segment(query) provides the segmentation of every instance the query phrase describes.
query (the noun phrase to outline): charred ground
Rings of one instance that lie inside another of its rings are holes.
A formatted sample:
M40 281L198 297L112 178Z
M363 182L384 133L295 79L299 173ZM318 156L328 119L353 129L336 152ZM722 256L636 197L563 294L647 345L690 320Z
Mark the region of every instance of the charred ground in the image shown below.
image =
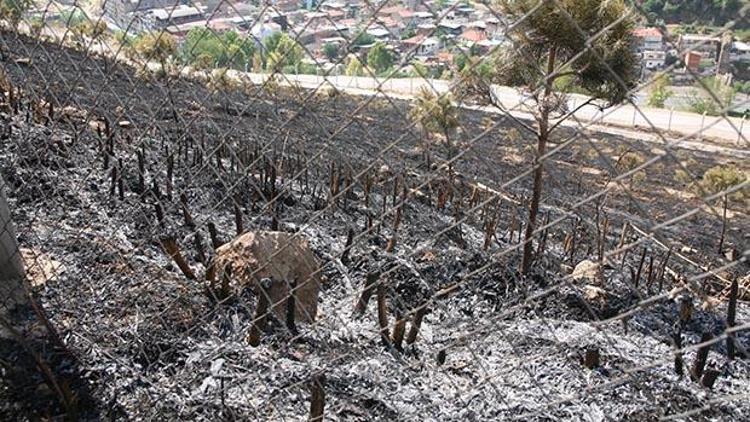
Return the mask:
M747 169L747 161L734 155L675 148L640 178L608 183L624 170L614 164L628 152L648 159L663 153L655 144L596 132L560 131L558 143L575 140L548 159L544 211L552 221L572 209L575 217L551 228L532 277L523 280L517 275L519 226L530 181L530 141L499 116L466 110L460 115L462 132L450 178L444 165L425 166L420 133L408 119L409 102L281 88L272 91L261 87L217 93L185 78L143 80L136 71L106 59L3 32L0 47L3 72L20 94L3 111L1 166L22 245L54 269L33 286L41 304L74 355L98 404L94 412L138 418L299 418L306 414L310 375L326 373L327 414L343 420L398 419L466 420L523 416L541 419L603 414L618 419L644 420L707 406L704 416L738 417L748 411L746 402L722 400L726 396L750 392L746 360L726 361L724 342L715 343L709 359L722 373L712 392L673 372L671 335L679 310L668 296L644 307L643 300L678 286L668 273L662 281L633 288L627 266L637 266L642 247L634 248L623 260L625 267L604 270L605 297L587 298L582 284L561 279L578 262L596 256L596 229L606 217L611 231L604 248L615 249L625 220L642 229L694 209L701 209L658 232L682 255L706 267L718 267L727 260L715 251L721 226L720 207L705 203L674 173L685 166L697 177L714 165L732 163ZM272 326L258 349L245 342L256 302L252 294L242 291L231 302L217 306L206 296L204 283L186 279L163 252L158 240L173 235L201 279L195 235L200 234L210 255L208 223L215 224L221 241L230 240L237 230L235 209L239 209L244 230L271 229L298 232L308 240L328 278L321 296L319 321L293 337L279 324ZM383 272L391 316L434 299L417 342L402 352L381 345L372 303L362 318L351 311L368 273ZM683 331L685 344L695 344L705 331L719 336L725 329L725 304L698 310ZM729 211L728 245L745 251L750 223L744 204L733 204ZM5 390L15 405L2 410L8 417L42 411L10 385ZM602 367L592 371L580 365L577 355L593 344L602 350ZM477 182L503 193L507 199L484 204L472 196ZM668 266L684 276L703 272L672 254ZM701 286L705 295L721 296L728 285L712 277ZM497 215L494 241L484 249L485 219ZM394 253L385 252L399 208L402 216ZM339 263L350 228L356 234L347 264ZM440 189L450 179L454 192L444 206L438 207ZM668 253L653 243L645 243L656 266ZM572 232L579 247L568 255L561 245ZM431 145L436 163L447 158L439 141ZM727 279L747 273L746 263L722 274ZM180 198L183 194L195 225L186 224ZM608 195L575 206L610 185ZM442 349L448 357L441 367L433 357ZM738 319L745 322L749 311L741 304ZM597 322L629 312L633 314L607 323ZM460 286L450 294L434 296L449 286ZM747 347L747 331L738 334L738 341ZM410 188L401 205L403 186Z

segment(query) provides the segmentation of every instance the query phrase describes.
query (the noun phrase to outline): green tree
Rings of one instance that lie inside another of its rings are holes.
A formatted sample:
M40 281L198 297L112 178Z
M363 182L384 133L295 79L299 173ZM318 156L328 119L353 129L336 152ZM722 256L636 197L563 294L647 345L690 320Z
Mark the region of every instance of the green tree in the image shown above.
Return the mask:
M469 60L469 57L465 54L459 50L453 57L453 64L456 69L460 72L463 71L466 65Z
M218 35L206 28L194 28L189 31L177 54L183 62L191 64L199 68L207 66L224 67L243 70L252 63L255 52L255 46L253 41L240 35L234 31L228 31Z
M375 42L375 38L371 35L364 32L360 32L352 42L352 45L355 46L369 45L374 43Z
M417 33L415 27L411 26L409 26L403 30L399 35L400 40L405 40L414 37Z
M337 45L329 42L325 44L324 44L322 48L323 53L326 58L327 58L329 62L333 62L338 56L338 49Z
M431 134L438 133L443 137L447 155L446 159L449 160L449 169L453 169L451 160L454 154L452 140L452 136L459 124L457 107L453 103L450 95L445 95L439 96L432 90L422 87L416 97L414 105L409 114L410 118L420 126L427 137ZM428 167L430 163L429 142L425 142L424 150Z
M231 100L228 94L232 91L238 89L238 82L231 78L227 68L217 68L212 71L207 82L207 87L212 94L222 103L224 110L228 115L231 111Z
M714 195L744 183L750 177L747 173L736 167L731 165L718 165L707 170L704 174L700 183L701 187L710 195ZM734 192L728 196L734 200L741 201L745 198L750 198L750 187L747 186Z
M179 116L176 110L174 99L172 93L168 67L170 59L173 57L177 50L177 44L175 38L170 34L162 32L148 32L140 35L133 41L132 51L135 56L145 61L144 68L148 69L148 62L153 60L158 62L160 66L160 73L164 78L167 90L167 94L171 107L172 115L175 122L179 124Z
M164 66L168 59L174 55L177 50L177 43L173 36L167 33L161 32L147 32L137 36L133 43L133 48L136 55L141 58L148 61L153 60L157 61Z
M268 54L271 52L276 51L280 40L283 34L282 32L274 32L263 40L264 54Z
M730 107L734 98L735 92L731 86L726 84L721 80L715 77L703 78L700 83L696 83L696 89L690 97L691 99L689 104L692 112L716 116L726 113L726 109Z
M266 63L266 69L273 73L282 72L284 64L283 58L280 53L276 51L271 51L273 52L268 53Z
M32 0L0 0L0 20L7 22L11 27L16 28L23 14L29 9L32 4Z
M671 78L666 74L662 74L655 78L650 88L647 104L651 107L663 108L667 100L673 96L673 92L670 88L671 84Z
M103 41L108 32L108 28L105 22L98 20L91 21L87 18L73 25L69 28L73 36L74 40L82 44L88 39L96 42Z
M426 65L419 61L416 60L411 63L412 69L410 76L414 77L429 78L430 74L429 70Z
M363 73L363 65L359 58L354 55L350 55L348 59L348 63L344 73L348 76L361 76Z
M386 70L390 69L393 64L393 57L391 53L383 42L376 42L374 46L369 50L367 57L367 64L374 72L379 73L385 72Z
M85 13L79 8L75 7L64 11L60 15L60 21L66 28L71 29L88 21L89 19Z
M643 5L644 12L645 11L651 13L657 14L658 15L663 9L664 5L664 1L662 0L646 0Z
M748 4L747 0L646 0L642 6L644 11L663 20L669 24L681 24L685 22L695 22L701 25L723 25L729 21L735 20L743 7Z
M502 107L492 93L491 84L516 86L528 93L534 109L535 125L529 125L517 119L517 124L537 139L532 194L526 227L521 272L527 275L531 267L534 235L543 187L544 159L550 138L559 125L579 109L596 100L604 100L607 106L618 104L627 98L629 92L637 83L637 58L632 49L634 22L624 0L559 0L555 2L539 2L535 0L499 0L499 11L508 17L509 21L518 22L509 35L515 48L505 49L491 58L490 76L483 76L477 72L463 73L454 85L464 96L469 95ZM572 76L572 83L587 91L591 98L573 110L567 110L567 94L553 90L556 79L564 76Z
M723 208L722 228L720 238L718 244L718 252L722 253L726 230L727 216L727 211L730 199L739 202L744 208L750 199L750 186L745 185L750 174L749 174L734 166L728 165L719 165L707 170L700 182L700 187L706 194L713 195L725 192L722 196ZM733 193L727 193L726 190L733 190Z
M304 56L304 51L298 42L285 33L281 33L277 40L267 44L268 52L266 68L281 72L286 67L290 67L297 68Z

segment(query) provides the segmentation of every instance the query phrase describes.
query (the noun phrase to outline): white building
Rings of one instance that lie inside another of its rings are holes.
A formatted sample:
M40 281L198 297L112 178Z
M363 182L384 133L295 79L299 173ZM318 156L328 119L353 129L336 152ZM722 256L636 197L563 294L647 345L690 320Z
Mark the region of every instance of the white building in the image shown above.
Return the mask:
M736 41L732 43L730 53L730 61L735 62L750 62L750 43Z
M666 56L666 52L662 51L644 51L642 54L642 63L645 68L650 70L654 70L662 68L665 64Z

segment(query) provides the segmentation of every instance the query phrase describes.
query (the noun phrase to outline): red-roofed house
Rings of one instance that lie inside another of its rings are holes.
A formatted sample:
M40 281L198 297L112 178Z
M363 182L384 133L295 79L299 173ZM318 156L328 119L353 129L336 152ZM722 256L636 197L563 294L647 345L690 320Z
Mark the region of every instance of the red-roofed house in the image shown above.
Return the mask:
M440 63L449 65L453 63L454 55L451 53L447 51L442 51L437 54L437 61Z
M414 12L402 6L390 6L382 9L377 13L377 17L382 19L385 18L389 18L395 20L404 24L405 25L409 25L414 17Z
M330 10L326 12L326 13L331 20L335 22L341 20L345 18L345 12L341 10Z
M663 39L663 35L660 30L654 27L647 27L643 28L638 28L633 31L633 34L637 41L637 48L639 52L650 51L660 51L664 49Z
M488 39L484 31L474 29L470 29L463 32L460 36L461 39L466 42L472 44L478 43L482 41Z
M385 28L391 33L395 36L399 36L401 31L405 26L399 21L390 17L378 17L376 21L378 23L384 28Z
M423 34L419 34L415 36L407 39L402 40L401 43L409 47L412 47L421 43L427 38L427 36Z

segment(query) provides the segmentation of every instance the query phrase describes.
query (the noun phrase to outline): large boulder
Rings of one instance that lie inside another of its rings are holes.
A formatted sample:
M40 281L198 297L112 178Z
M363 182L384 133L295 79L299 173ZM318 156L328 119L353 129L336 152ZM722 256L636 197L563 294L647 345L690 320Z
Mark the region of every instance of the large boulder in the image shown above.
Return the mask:
M233 284L251 285L256 294L260 294L260 280L267 279L271 281L267 291L274 312L279 319L283 321L286 315L286 304L290 294L290 284L297 282L294 292L295 306L295 320L299 322L313 322L316 316L318 296L321 283L321 276L318 264L306 241L298 235L282 232L257 231L245 233L217 249L214 261L217 280L221 280L225 273L230 270L229 277Z
M599 284L602 275L601 270L599 264L590 260L583 260L577 264L572 273L571 278L576 281L583 281L587 282L591 284Z

